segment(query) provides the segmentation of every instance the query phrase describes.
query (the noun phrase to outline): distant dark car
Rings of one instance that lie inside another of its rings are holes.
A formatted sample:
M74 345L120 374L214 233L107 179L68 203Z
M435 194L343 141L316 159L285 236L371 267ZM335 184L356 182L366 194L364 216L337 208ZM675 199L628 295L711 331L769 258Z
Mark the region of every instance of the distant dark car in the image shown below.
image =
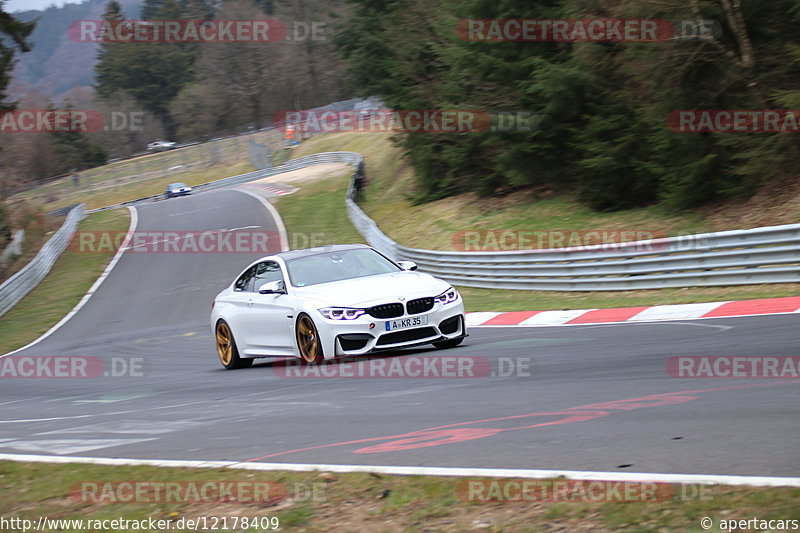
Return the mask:
M168 185L166 189L164 194L165 198L170 198L180 196L190 195L193 188L184 183L180 182L177 183L173 183Z

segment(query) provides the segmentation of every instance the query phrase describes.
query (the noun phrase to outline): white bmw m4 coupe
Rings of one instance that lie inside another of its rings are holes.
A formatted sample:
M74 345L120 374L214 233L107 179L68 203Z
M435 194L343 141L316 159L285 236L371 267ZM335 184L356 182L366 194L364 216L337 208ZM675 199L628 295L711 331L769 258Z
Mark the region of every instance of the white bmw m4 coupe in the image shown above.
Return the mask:
M232 283L215 298L212 308L211 321L220 362L227 369L249 367L255 358L293 356L308 364L318 364L328 357L360 355L379 350L431 344L438 348L450 348L459 345L467 335L463 301L457 290L448 283L425 273L417 272L413 262L394 262L373 248L356 244L331 246L285 252L262 258L248 266Z

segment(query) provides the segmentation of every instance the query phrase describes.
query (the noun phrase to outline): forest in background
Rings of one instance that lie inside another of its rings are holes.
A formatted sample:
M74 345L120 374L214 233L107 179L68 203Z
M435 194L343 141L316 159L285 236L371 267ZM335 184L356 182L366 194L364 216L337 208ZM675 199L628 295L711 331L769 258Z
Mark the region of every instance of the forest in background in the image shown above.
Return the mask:
M361 91L382 97L389 107L400 109L521 109L533 111L540 120L534 131L469 134L412 134L402 139L420 180L416 199L421 202L467 191L493 196L529 186L576 192L585 203L598 210L617 210L661 202L673 208L690 208L720 199L746 197L761 185L777 177L797 174L800 152L796 133L677 133L667 128L667 118L674 109L800 110L800 4L795 0L620 0L439 0L352 0L355 8L337 42L347 60L356 85ZM713 40L676 40L661 42L479 42L463 40L454 31L461 19L624 19L713 20L721 33Z
M469 191L490 197L533 187L574 194L596 210L616 210L659 203L675 208L692 208L720 200L745 197L770 180L796 174L800 153L796 135L781 133L677 133L666 126L669 113L680 109L800 109L800 33L800 4L795 0L756 1L752 0L554 0L531 2L527 0L224 0L146 0L137 13L125 9L129 2L104 4L105 19L245 19L264 18L326 24L325 39L258 44L102 44L97 47L93 86L68 91L65 106L146 112L141 132L102 132L72 135L38 134L3 136L0 169L7 184L39 179L137 152L153 139L195 140L267 126L276 110L306 109L353 96L377 96L397 110L472 109L488 111L525 110L536 114L536 127L529 131L494 131L474 133L417 133L397 136L419 177L414 199L423 202ZM680 39L657 42L499 42L466 41L456 30L463 19L624 19L713 20L719 31L714 39ZM52 105L52 97L32 89L18 103L26 108Z
M20 22L36 22L37 27L27 39L31 51L16 54L14 77L9 81L7 103L15 102L17 109L93 109L108 117L112 112L129 116L132 112L142 117L141 128L113 131L8 134L0 132L0 198L28 183L103 164L108 160L141 152L153 140L201 141L269 126L273 115L280 110L317 107L355 94L333 44L333 32L348 9L345 1L307 0L134 0L106 1L92 0L88 3L48 9L37 21L34 11L18 14ZM288 40L266 43L97 43L77 42L67 35L70 23L81 20L246 20L277 19L288 27L310 28L314 24L321 29L317 39ZM62 82L67 72L73 86L68 89ZM8 34L0 42L12 44Z

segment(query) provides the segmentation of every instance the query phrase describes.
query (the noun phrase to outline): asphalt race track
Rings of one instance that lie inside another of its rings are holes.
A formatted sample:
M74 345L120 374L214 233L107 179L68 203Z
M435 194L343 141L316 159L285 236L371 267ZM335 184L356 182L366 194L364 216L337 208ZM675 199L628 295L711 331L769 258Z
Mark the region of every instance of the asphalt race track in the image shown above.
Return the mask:
M0 379L0 453L104 457L385 465L434 466L792 476L800 476L800 388L798 379L691 379L671 377L666 370L669 358L679 356L800 356L800 315L783 315L674 322L531 328L474 328L463 346L445 352L427 348L392 352L365 362L400 365L409 358L454 357L474 363L480 371L452 377L295 377L285 363L261 361L248 370L224 371L217 359L208 320L212 297L257 255L228 253L218 254L126 253L86 306L52 336L14 356L90 356L104 359L106 372L114 365L142 368L129 376L76 379ZM139 231L276 230L276 224L259 200L232 189L154 203L139 209ZM356 363L345 362L335 371L341 374ZM537 309L536 294L531 293L531 309Z

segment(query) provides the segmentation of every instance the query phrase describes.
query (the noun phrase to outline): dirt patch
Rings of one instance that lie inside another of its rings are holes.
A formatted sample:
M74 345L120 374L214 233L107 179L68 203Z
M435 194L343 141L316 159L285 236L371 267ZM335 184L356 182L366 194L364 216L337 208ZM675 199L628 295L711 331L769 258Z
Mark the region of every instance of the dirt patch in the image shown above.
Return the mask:
M333 163L317 165L268 177L263 179L250 182L254 184L265 183L275 183L290 184L294 185L302 183L307 183L345 175L353 172L352 166L341 163Z
M792 224L800 222L800 181L794 176L788 176L781 179L775 180L761 188L755 195L744 201L731 201L708 207L706 218L716 227L723 229L737 228L744 229L773 225Z

